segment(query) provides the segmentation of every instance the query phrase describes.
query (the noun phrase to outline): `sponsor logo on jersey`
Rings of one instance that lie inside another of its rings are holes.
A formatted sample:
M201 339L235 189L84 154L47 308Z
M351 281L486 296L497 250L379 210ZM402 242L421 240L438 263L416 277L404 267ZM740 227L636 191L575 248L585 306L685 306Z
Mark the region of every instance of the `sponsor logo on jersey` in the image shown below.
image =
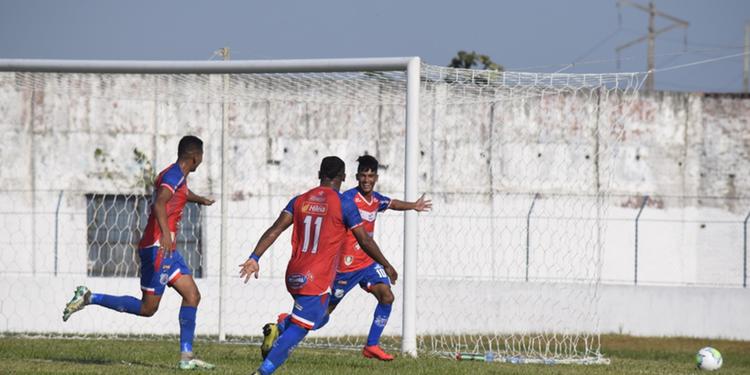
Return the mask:
M374 222L376 219L377 215L377 211L368 211L361 209L359 209L360 215L363 221Z
M344 295L344 290L342 289L335 289L334 296L337 298L342 298Z
M314 195L309 197L308 199L311 201L316 202L325 202L326 200L325 196L323 196L323 192L319 192L318 195Z
M304 201L301 207L302 213L306 214L321 215L326 215L328 207L329 206L325 203L312 202Z
M337 284L342 285L347 285L348 283L348 281L346 280L339 280L338 279Z
M299 289L303 287L307 282L308 278L304 275L300 274L292 274L287 277L287 285L292 289Z
M166 273L162 273L161 272L159 281L161 285L165 285L167 284L169 279L169 275Z
M352 264L353 260L353 256L347 255L346 257L345 255L344 263L348 266Z

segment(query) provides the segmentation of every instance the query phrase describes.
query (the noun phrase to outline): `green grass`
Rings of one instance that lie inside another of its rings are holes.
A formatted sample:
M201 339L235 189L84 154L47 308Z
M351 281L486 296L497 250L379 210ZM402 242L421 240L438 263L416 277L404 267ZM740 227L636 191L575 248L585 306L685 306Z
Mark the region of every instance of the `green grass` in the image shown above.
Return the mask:
M694 355L702 346L713 346L722 352L725 362L718 374L750 374L750 342L678 338L641 338L613 335L602 337L603 352L611 361L611 365L520 365L449 360L424 356L418 359L400 358L388 363L365 359L356 351L297 349L277 374L520 374L700 374L694 367ZM178 358L176 340L144 340L48 339L38 338L6 337L0 339L0 374L165 374L180 373L175 368ZM260 363L258 346L198 341L195 348L200 357L218 365L218 369L211 372L225 374L250 374Z

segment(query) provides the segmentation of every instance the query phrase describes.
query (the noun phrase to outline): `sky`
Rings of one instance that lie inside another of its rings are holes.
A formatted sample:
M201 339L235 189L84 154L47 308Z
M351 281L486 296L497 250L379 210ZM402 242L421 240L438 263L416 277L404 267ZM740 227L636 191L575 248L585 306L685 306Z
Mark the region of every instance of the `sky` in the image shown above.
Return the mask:
M214 51L229 46L232 60L420 56L425 63L446 66L459 50L475 51L489 56L508 70L519 71L583 73L646 71L646 42L622 50L618 67L615 48L647 33L648 14L629 6L617 6L617 0L517 0L513 1L467 0L387 0L371 1L349 0L182 1L42 0L0 0L0 58L155 60L205 60L218 58ZM718 92L742 92L743 56L726 57L743 53L745 26L750 20L750 0L655 0L656 9L690 23L687 29L678 28L657 36L655 86L660 90ZM669 20L657 17L656 29L671 25ZM647 0L629 0L641 4L648 4Z

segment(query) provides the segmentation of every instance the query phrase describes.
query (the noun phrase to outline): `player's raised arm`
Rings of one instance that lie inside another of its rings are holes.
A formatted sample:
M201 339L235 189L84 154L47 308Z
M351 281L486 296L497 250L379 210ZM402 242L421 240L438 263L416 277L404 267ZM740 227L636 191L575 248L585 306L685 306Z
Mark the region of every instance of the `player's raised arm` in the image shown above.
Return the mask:
M259 240L253 252L250 256L248 260L241 264L240 277L245 279L244 282L247 283L251 276L258 278L259 265L258 262L260 258L264 253L275 241L293 222L293 216L289 211L284 210L275 221L263 234Z
M425 194L422 195L417 201L413 202L409 202L393 199L388 207L390 209L400 211L410 210L414 210L420 212L429 211L432 206L431 200L425 198Z
M175 249L172 238L171 231L168 225L166 203L169 201L173 194L172 190L162 185L158 189L156 199L153 206L153 212L160 229L161 235L159 243L160 247L162 250L162 256L165 257Z
M215 201L215 200L195 194L190 190L188 189L187 199L189 202L193 202L202 205L209 206L216 202Z

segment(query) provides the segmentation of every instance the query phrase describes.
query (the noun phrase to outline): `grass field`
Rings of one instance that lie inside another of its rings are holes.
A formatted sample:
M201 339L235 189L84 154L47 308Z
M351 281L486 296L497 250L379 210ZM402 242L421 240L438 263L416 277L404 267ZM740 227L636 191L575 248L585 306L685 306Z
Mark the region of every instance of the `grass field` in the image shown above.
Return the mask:
M602 337L603 352L611 361L611 365L515 365L511 364L458 361L424 356L418 359L398 358L394 362L385 363L364 359L357 351L344 351L299 348L276 374L538 374L695 374L700 372L694 368L694 355L700 347L711 345L721 351L725 362L718 374L750 374L750 342L677 338L641 338L614 335ZM175 368L177 358L177 343L172 340L148 340L144 341L76 339L32 339L16 337L0 337L0 374L165 374L180 373ZM203 358L218 365L217 369L209 373L234 374L249 374L260 363L258 346L223 344L202 341L196 343L197 353Z

